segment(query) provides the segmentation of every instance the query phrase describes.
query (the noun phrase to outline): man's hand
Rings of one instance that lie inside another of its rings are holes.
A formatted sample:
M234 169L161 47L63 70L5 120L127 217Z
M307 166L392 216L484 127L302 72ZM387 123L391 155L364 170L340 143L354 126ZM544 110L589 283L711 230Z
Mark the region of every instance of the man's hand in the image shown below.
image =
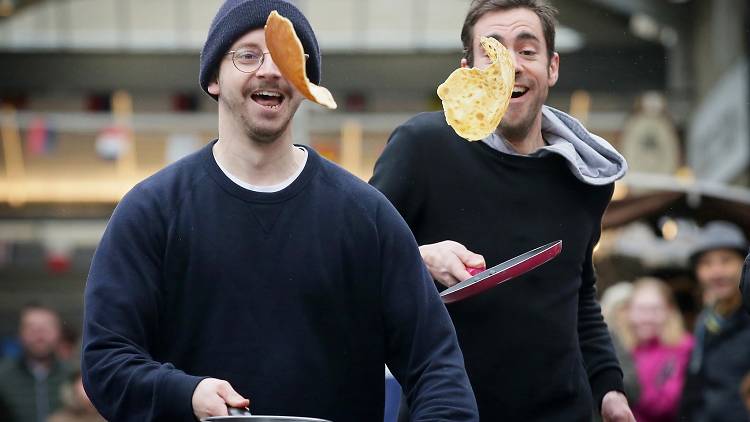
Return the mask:
M467 250L463 245L454 241L445 241L437 243L419 246L421 256L433 278L446 287L452 286L471 277L471 275L466 269L467 267L484 269L486 264L484 258L480 255Z
M740 394L747 410L750 412L750 372L748 372L743 378L740 385Z
M245 408L249 406L249 400L244 398L235 391L227 381L211 378L205 378L197 386L192 397L192 405L195 416L199 419L211 416L224 416L228 415L228 411L227 406L239 408Z
M603 397L601 409L602 418L603 422L635 422L635 419L630 409L626 398L624 394L618 391L610 391Z

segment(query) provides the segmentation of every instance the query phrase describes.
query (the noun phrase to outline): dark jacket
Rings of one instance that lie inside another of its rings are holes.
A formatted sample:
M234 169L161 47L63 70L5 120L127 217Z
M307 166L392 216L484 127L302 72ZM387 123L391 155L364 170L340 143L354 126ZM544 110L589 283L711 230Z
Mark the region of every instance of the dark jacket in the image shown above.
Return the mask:
M745 260L740 281L740 289L742 293L743 301L743 305L746 311L750 313L750 252Z
M8 422L38 422L61 407L60 387L67 379L70 373L69 368L61 362L54 362L46 379L36 380L30 369L22 359L13 358L0 362L0 409L4 405L11 416Z
M710 309L702 312L696 323L695 338L695 346L691 358L680 410L681 420L696 422L750 422L750 416L742 401L740 393L740 384L743 377L750 372L750 316L744 310L740 309L725 319L718 318Z

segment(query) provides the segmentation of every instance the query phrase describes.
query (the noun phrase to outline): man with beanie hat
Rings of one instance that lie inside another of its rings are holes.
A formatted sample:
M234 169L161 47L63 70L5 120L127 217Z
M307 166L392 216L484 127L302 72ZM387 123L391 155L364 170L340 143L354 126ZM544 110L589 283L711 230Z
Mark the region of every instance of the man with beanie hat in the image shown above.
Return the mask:
M273 9L291 21L307 55L307 74L313 82L320 82L321 60L316 38L306 18L290 3L279 0L227 0L212 22L201 56L200 86L218 102L218 138L197 152L165 168L134 187L117 206L94 257L86 286L82 367L85 389L98 410L110 421L187 421L228 413L227 407L249 407L254 414L318 417L337 422L383 421L384 399L383 364L387 364L405 388L415 421L477 421L477 410L451 320L439 298L408 227L385 198L368 185L323 158L310 147L293 144L291 121L303 98L280 72L267 50L263 25Z
M745 408L741 393L741 381L750 371L750 316L742 308L742 296L738 288L745 254L748 246L743 232L734 224L723 221L715 221L707 224L702 230L690 257L690 262L703 293L704 309L698 317L695 326L695 345L690 362L681 405L681 419L698 422L719 421L750 421L750 415Z

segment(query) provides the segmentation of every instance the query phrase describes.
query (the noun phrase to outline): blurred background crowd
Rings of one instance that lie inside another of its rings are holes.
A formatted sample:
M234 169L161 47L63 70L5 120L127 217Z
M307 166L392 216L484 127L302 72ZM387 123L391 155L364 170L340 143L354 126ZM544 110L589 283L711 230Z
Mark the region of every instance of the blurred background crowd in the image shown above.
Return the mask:
M745 0L552 0L561 13L557 39L562 75L548 103L575 116L595 133L610 141L628 160L631 172L619 183L604 219L604 233L595 253L603 311L616 340L634 410L639 421L750 421L750 319L741 309L737 286L750 232L750 138L748 126L750 7ZM83 289L92 254L116 203L136 182L215 138L216 104L198 87L198 53L219 0L0 0L0 355L0 420L30 421L98 420L81 388L77 368ZM366 181L391 131L416 113L441 108L434 89L459 65L460 51L459 31L470 0L296 0L317 32L323 55L322 84L329 88L341 107L333 113L304 103L294 120L295 142L308 144Z

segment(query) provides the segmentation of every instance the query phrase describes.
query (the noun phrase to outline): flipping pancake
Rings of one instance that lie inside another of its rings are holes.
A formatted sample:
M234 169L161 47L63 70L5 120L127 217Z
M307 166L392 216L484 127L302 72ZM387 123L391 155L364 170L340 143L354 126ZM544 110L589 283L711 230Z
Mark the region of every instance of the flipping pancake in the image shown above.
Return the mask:
M480 42L492 63L484 69L474 68L461 68L454 70L444 83L439 86L437 90L438 95L441 99L447 123L452 127L459 136L471 141L481 140L491 134L498 126L508 106L514 84L515 74L515 67L509 52L499 41L493 38L482 37Z
M284 77L305 97L310 100L330 109L336 109L337 106L331 94L326 88L313 84L307 77L305 68L306 64L303 47L293 27L291 21L279 14L274 9L268 17L265 27L265 36L268 49L274 62Z

